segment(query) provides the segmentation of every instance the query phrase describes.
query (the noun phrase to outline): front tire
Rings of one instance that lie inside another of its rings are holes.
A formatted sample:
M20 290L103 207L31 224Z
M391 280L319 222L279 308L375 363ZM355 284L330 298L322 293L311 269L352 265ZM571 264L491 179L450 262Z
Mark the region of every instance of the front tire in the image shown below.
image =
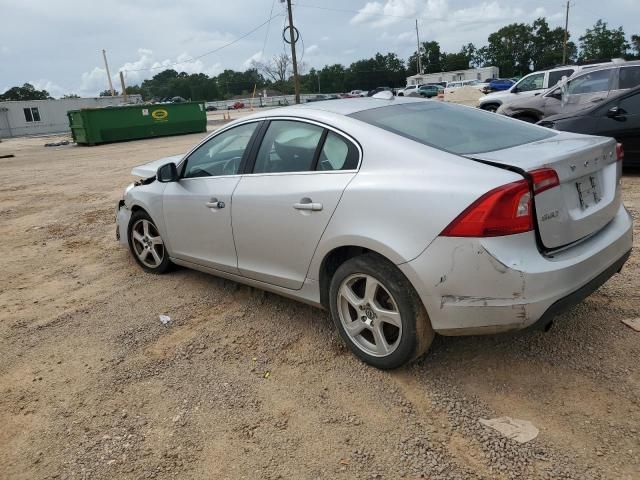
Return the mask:
M377 254L366 254L347 260L338 268L331 281L329 292L331 314L338 331L353 353L368 364L381 369L390 369L397 368L420 357L427 351L433 340L434 334L426 311L413 287L403 274L390 262Z
M167 252L162 238L157 227L149 215L145 211L139 210L132 214L128 228L128 241L130 250L137 263L142 267L145 272L156 274L161 274L166 272L172 265Z

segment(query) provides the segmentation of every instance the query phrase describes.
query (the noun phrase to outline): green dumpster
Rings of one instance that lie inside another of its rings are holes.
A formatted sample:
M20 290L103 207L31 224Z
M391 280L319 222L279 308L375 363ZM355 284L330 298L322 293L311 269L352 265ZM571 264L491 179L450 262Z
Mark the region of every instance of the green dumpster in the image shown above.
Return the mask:
M207 122L204 102L186 102L173 104L145 104L75 110L68 112L69 125L75 142L79 144L94 145L103 143L200 132L205 132Z

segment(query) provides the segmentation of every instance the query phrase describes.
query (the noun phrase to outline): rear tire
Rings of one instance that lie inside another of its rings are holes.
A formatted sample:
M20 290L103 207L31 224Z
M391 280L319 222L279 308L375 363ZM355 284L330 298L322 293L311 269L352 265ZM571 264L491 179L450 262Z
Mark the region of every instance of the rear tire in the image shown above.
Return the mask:
M397 368L420 357L427 351L433 340L434 333L426 311L413 287L399 269L386 259L376 254L369 253L346 260L337 270L331 281L329 291L330 308L333 321L341 336L355 355L368 364L381 369L390 369Z

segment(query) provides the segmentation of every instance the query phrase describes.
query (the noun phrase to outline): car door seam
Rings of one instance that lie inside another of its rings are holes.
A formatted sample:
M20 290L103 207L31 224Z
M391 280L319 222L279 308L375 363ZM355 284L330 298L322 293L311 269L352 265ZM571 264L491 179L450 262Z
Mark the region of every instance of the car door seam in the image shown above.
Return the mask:
M332 212L321 234L318 238L318 240L312 255L304 277L303 282L300 288L294 290L299 290L303 288L305 281L308 277L310 268L317 252L318 247L322 240L326 231L330 224L341 202L343 196L346 190L349 186L351 182L355 179L359 172L355 172L352 177L347 183L341 192L335 207Z
M230 221L231 227L232 238L234 246L234 250L236 255L236 267L238 274L244 277L240 272L239 265L239 261L234 229L233 226L233 203L234 205L233 198L234 194L244 177L245 176L241 176L231 193L230 199L229 212Z

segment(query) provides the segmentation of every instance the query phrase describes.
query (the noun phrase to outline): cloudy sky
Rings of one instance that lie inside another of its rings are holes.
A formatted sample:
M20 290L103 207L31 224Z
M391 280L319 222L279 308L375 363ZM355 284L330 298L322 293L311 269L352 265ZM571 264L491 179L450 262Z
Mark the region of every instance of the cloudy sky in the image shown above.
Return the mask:
M29 82L57 97L67 93L94 95L108 87L100 51L106 48L114 83L120 69L125 70L128 84L137 83L169 66L189 73L200 72L214 75L226 68L244 70L252 59L268 58L283 51L282 35L284 4L279 0L110 0L106 2L79 0L0 0L0 93L12 86ZM458 51L461 45L472 42L478 46L484 45L489 34L501 26L514 22L530 22L540 16L546 16L552 26L564 25L564 1L560 0L376 0L294 0L294 22L301 30L303 61L307 67L336 63L348 64L354 60L371 56L376 52L391 51L406 59L415 49L415 18L419 20L421 40L438 40L445 51ZM639 31L640 0L572 0L569 28L575 40L600 17L615 27L622 25L628 36ZM265 24L245 37L240 37Z

